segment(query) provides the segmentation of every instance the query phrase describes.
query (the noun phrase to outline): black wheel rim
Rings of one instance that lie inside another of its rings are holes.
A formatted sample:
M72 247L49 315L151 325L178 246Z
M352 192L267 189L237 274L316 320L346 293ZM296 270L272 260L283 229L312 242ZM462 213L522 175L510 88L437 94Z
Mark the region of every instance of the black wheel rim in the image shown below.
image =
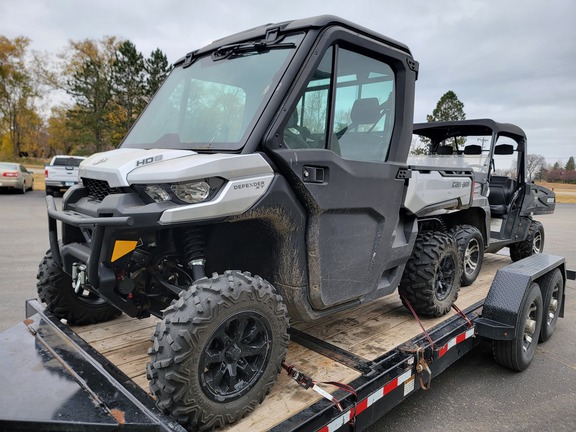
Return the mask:
M438 272L436 280L435 294L437 299L441 301L445 300L450 294L454 285L456 269L456 265L454 259L450 256L449 256L442 259L438 268Z
M272 333L267 320L261 315L255 312L243 312L229 318L219 326L209 339L200 358L199 367L200 382L203 390L208 397L217 402L228 402L236 399L247 393L264 373L270 355L272 339Z

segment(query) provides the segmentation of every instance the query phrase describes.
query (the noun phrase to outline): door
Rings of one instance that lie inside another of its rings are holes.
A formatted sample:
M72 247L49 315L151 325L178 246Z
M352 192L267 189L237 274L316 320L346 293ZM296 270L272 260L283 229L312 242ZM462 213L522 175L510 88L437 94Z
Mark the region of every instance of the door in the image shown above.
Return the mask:
M314 309L324 309L352 301L358 302L389 293L396 287L411 249L415 230L412 219L405 228L399 216L405 184L405 164L392 162L391 154L398 155L398 145L410 146L411 129L404 135L402 126L407 111L412 124L412 100L409 107L396 103L398 95L405 97L405 91L398 91L398 64L388 57L380 55L369 55L335 43L328 47L287 112L283 127L274 135L283 137L283 142L272 150L272 155L307 209L307 243L309 298Z

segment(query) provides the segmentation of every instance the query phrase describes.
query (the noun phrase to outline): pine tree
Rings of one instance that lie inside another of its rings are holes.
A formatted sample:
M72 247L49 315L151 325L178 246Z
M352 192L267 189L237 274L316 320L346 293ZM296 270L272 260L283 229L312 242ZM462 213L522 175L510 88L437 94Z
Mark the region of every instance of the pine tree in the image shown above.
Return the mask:
M565 167L566 170L573 171L576 169L576 164L573 156L571 156L568 161Z
M145 60L145 68L147 73L145 95L148 101L152 98L171 70L171 67L168 62L166 55L158 48L152 52L149 58Z

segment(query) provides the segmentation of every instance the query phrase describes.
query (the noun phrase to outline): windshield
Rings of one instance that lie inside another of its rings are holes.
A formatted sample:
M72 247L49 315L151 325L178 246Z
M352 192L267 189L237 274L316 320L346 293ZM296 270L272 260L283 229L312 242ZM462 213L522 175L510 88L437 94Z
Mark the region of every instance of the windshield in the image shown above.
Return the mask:
M413 135L411 152L408 161L408 165L436 167L471 169L478 173L487 174L490 168L490 144L493 136L489 135L459 136L450 138L443 141L431 151L429 144L431 142L424 137L415 134Z
M244 48L249 44L242 45L243 50L233 50L232 54L224 56L206 55L197 59L188 67L177 66L167 79L126 137L121 146L133 148L159 148L205 150L237 150L244 146L248 135L274 90L304 34L299 34L285 37L280 44L261 50Z

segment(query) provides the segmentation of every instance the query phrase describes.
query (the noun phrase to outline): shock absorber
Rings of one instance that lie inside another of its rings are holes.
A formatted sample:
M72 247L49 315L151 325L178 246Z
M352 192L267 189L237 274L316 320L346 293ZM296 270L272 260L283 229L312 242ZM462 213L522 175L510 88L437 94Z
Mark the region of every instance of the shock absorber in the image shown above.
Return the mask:
M181 230L184 253L188 267L192 270L193 279L197 280L205 277L205 270L204 266L205 262L205 247L204 234L202 227L195 226L187 228Z

